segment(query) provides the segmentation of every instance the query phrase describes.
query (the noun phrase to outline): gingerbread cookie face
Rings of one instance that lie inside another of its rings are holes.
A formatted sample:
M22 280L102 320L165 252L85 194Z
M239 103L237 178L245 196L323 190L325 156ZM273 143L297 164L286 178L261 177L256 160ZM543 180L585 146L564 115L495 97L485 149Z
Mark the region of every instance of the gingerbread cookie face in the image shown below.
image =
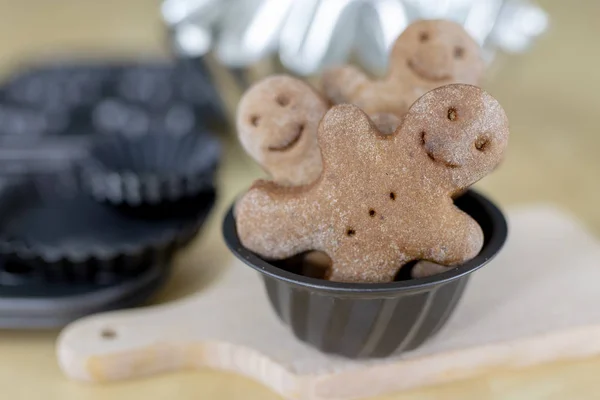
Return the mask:
M411 24L398 38L391 53L389 64L390 76L400 75L404 80L412 76L426 86L428 81L433 84L462 83L474 84L478 82L483 72L484 65L480 55L480 47L462 27L454 22L442 20L423 20Z
M471 185L492 171L501 160L508 144L508 120L501 105L491 96L475 86L465 85L448 85L425 95L415 103L403 122L403 130L411 130L411 139L418 138L420 151L415 158L419 158L430 173L446 177L448 186L452 194ZM435 96L432 92L445 94Z
M382 80L372 80L356 67L346 66L325 71L322 78L323 90L329 100L335 104L350 103L358 106L370 115L380 113L392 113L401 118L405 115L412 103L429 90L452 83L477 84L483 74L484 64L481 58L479 46L461 26L453 22L441 20L415 21L397 39L390 54L388 75Z
M321 171L321 159L316 136L318 124L328 108L327 102L308 85L297 79L286 76L272 76L256 84L247 91L239 103L237 115L237 128L240 141L245 150L278 182L287 185L300 185L309 183L318 177Z
M480 89L467 85L451 85L430 91L415 103L398 129L392 134L383 134L362 110L352 105L342 105L332 108L322 120L318 132L323 162L323 174L309 186L291 188L260 180L236 205L236 222L238 233L244 246L266 259L282 259L311 250L327 253L332 262L328 276L330 280L350 282L391 282L402 265L413 260L427 260L443 265L460 264L474 257L480 250L483 243L483 232L473 219L453 205L451 194L473 183L492 169L500 160L507 142L508 126L505 114L496 101ZM480 136L488 138L488 152L472 153L476 140ZM459 123L465 134L438 134L449 127L448 123ZM455 166L430 157L432 145L436 154L451 159ZM446 148L460 149L460 155L455 158L449 156ZM430 138L423 142L422 132L431 132ZM447 119L450 111L460 117Z

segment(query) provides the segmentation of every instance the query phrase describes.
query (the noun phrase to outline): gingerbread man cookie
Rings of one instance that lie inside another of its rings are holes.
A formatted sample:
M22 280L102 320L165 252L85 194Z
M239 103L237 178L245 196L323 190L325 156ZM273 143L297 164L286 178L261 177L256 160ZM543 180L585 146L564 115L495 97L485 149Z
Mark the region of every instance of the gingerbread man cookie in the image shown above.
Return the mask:
M316 135L318 124L329 108L327 103L316 91L300 80L287 76L280 75L267 78L252 86L244 95L239 103L237 115L237 128L239 140L248 154L261 165L274 180L283 185L300 185L312 182L320 175L322 168L321 155L318 147Z
M483 74L484 66L479 46L460 25L450 21L440 20L424 20L412 23L397 39L390 54L388 75L382 80L372 80L356 67L346 66L329 70L324 73L322 78L323 90L330 101L336 104L347 103L355 104L368 114L381 113L392 113L400 117L404 116L413 102L431 89L452 83L477 84Z
M508 141L508 122L503 109L495 99L477 87L466 85L449 85L429 92L415 102L395 133L386 135L380 132L365 113L354 105L338 105L327 112L320 124L318 134L323 162L322 175L311 184L299 187L284 187L273 182L258 181L236 204L236 227L243 246L267 259L283 259L311 250L323 251L332 259L329 280L351 282L391 282L400 267L411 260L427 260L443 265L461 264L477 255L483 244L482 230L472 218L455 207L450 196L486 175L500 162Z

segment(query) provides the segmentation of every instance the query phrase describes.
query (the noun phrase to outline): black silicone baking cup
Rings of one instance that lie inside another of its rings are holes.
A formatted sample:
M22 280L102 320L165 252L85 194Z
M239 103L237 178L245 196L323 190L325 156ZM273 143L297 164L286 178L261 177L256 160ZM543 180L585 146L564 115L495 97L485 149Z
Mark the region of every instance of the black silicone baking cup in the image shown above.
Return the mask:
M58 176L51 175L42 177L29 177L6 187L0 194L0 256L3 260L0 275L0 285L28 285L34 282L55 283L80 283L84 282L102 284L116 283L124 279L137 276L156 264L166 265L174 252L194 237L214 205L215 191L207 191L190 203L180 207L179 213L152 219L138 217L97 202L72 186L71 181L61 181Z
M220 146L218 140L207 132L197 132L179 136L162 134L150 134L134 137L119 135L110 135L100 139L91 146L89 156L80 162L81 180L84 188L98 201L103 201L116 205L124 205L133 207L177 202L184 199L197 196L204 192L212 190L215 174L220 156Z
M431 277L377 284L341 283L307 277L290 272L262 259L242 246L236 231L233 209L226 215L223 225L224 238L231 252L249 266L261 273L270 302L280 319L289 326L297 338L323 352L336 354L351 358L383 357L415 349L442 328L456 307L462 295L471 273L485 265L500 251L507 237L507 223L502 213L490 200L471 190L455 201L456 205L475 219L484 231L484 244L480 253L472 260L451 270Z

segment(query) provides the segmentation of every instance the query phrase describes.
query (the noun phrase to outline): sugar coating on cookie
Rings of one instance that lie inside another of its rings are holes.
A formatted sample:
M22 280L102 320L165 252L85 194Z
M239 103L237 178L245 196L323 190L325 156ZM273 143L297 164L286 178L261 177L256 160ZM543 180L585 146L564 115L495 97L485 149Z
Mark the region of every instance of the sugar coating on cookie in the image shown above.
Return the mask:
M300 185L310 183L320 175L322 167L321 158L316 136L318 124L328 109L328 103L306 83L294 78L282 75L269 77L254 85L245 93L239 104L237 112L237 129L239 139L246 152L266 170L274 180L283 185Z
M356 67L348 66L334 68L324 72L322 79L323 90L329 100L335 104L348 103L355 104L368 114L383 113L392 113L402 117L416 99L431 89L453 83L477 84L483 75L484 65L479 46L462 26L452 21L440 20L422 20L410 24L396 41L391 51L387 76L380 80L373 80Z
M477 222L453 204L451 196L485 176L500 162L508 141L508 121L502 108L496 100L479 88L468 85L449 85L429 92L416 101L394 134L382 134L363 111L352 105L338 105L327 112L319 127L318 135L323 161L323 171L320 177L309 185L298 187L284 187L273 182L257 181L236 205L236 226L242 245L266 259L283 259L311 250L324 251L333 260L328 278L333 281L356 282L391 282L402 265L413 260L427 260L443 265L461 264L477 255L483 245L483 233Z

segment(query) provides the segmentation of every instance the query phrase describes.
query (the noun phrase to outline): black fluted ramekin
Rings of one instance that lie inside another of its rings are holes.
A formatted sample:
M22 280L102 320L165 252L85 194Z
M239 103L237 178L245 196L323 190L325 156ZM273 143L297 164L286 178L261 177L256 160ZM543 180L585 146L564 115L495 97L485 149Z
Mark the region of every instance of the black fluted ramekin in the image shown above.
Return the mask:
M81 161L80 166L82 185L96 200L118 205L137 207L147 205L153 206L177 203L182 200L193 198L205 192L210 192L214 186L214 179L220 155L220 146L218 140L207 132L194 132L183 135L157 134L148 134L137 137L130 137L123 135L110 135L97 141L90 149L90 157Z
M232 208L224 219L223 232L225 240L232 253L249 266L260 272L263 278L268 296L274 309L283 322L290 326L296 337L323 352L354 358L382 357L415 349L442 328L456 307L463 293L471 273L485 265L500 251L507 237L507 223L502 213L492 202L476 192L470 190L454 203L478 222L484 233L484 245L479 254L468 262L450 270L431 277L378 284L367 284L334 282L302 276L278 267L244 248L238 237Z
M217 195L214 189L194 203L180 206L179 213L152 219L135 216L97 202L85 194L79 192L72 178L63 177L60 173L41 176L31 176L9 183L0 193L0 286L76 284L114 284L139 276L156 264L168 267L173 254L185 245L196 235L211 211Z

